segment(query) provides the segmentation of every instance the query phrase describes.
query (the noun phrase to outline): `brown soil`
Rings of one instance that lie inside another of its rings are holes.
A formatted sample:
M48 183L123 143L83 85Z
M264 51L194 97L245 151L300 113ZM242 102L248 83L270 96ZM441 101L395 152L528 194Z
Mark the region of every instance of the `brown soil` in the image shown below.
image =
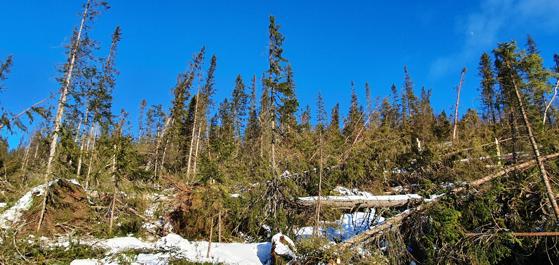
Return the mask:
M56 183L52 184L48 190L47 206L40 234L43 235L69 234L74 233L88 233L95 224L95 213L92 209L88 201L87 195L81 186L60 178ZM33 205L31 209L24 214L19 225L22 225L22 234L35 233L40 214L43 197L34 197Z

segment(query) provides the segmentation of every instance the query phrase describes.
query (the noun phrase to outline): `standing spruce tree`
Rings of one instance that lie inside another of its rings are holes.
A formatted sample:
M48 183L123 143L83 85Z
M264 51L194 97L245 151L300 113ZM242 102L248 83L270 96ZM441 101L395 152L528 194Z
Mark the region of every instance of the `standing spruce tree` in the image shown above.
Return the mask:
M521 59L519 67L527 83L523 87L522 91L524 95L526 95L527 110L530 117L536 118L536 125L540 125L539 121L544 115L546 104L545 100L546 93L549 93L551 89L548 84L548 80L550 76L550 72L543 66L543 60L539 53L535 42L530 35L528 36L526 54Z
M192 168L193 173L191 178L196 177L197 167L197 163L198 153L200 148L201 136L203 132L205 132L207 125L207 117L209 114L210 108L214 105L212 97L215 93L215 89L214 85L215 79L215 73L217 61L217 58L214 54L211 59L210 66L207 73L206 81L203 87L202 92L202 96L200 99L200 115L198 128L196 138L196 145L194 150L194 154Z
M289 132L295 121L295 113L298 107L298 103L295 96L294 85L291 67L287 65L287 61L283 56L283 46L284 37L279 31L279 25L276 26L275 17L271 16L269 26L269 46L268 61L269 65L264 82L265 87L269 89L270 111L271 145L270 149L272 172L274 179L279 174L276 162L276 144L279 139L277 124L280 120L281 129Z
M241 75L238 75L235 82L235 86L232 95L231 107L232 109L234 120L234 125L236 136L240 143L243 128L242 127L244 119L246 115L247 109L247 101L248 97L245 91L245 86Z
M347 139L352 138L363 125L363 121L364 113L362 108L359 104L357 95L355 89L354 83L352 80L351 85L351 101L348 115L344 122L343 134Z
M285 133L289 138L295 123L295 113L298 107L298 103L295 96L293 76L291 68L287 65L287 61L283 56L283 46L284 36L281 34L273 16L271 16L269 22L269 38L268 61L269 67L265 74L264 83L265 90L269 90L269 118L269 123L268 127L271 131L270 152L270 157L272 180L269 185L267 191L268 202L266 206L273 231L280 231L286 222L285 205L288 200L283 194L279 176L279 169L277 165L276 150L280 131ZM287 139L288 142L293 140Z
M256 76L253 76L249 101L249 108L248 119L244 136L244 155L251 160L253 165L256 160L255 156L259 151L261 130L259 120L258 112L257 108L256 89Z
M482 104L484 112L484 117L490 120L491 124L495 127L497 123L498 117L497 112L498 114L497 107L498 109L496 90L495 85L496 83L494 73L491 66L491 61L490 57L487 53L483 53L480 60L479 67L479 74L481 77L481 96Z
M165 157L170 146L176 147L178 156L176 160L179 163L175 165L175 169L183 169L187 164L188 140L193 138L188 138L189 120L189 115L191 115L186 108L187 102L190 96L190 90L200 69L205 53L205 47L202 47L200 51L195 55L189 67L188 71L178 76L176 85L173 91L174 96L170 113L170 121L171 133L167 137L165 127L160 138L165 139L164 142L161 163L161 168L164 168Z

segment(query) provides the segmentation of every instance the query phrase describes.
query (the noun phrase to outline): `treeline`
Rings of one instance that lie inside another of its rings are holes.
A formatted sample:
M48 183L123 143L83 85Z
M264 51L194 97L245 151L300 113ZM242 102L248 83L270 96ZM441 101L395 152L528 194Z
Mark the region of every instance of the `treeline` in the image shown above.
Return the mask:
M372 98L369 83L362 88L352 83L350 108L346 117L341 117L339 103L327 111L322 95L317 95L315 107L301 106L296 96L295 71L283 53L284 38L273 16L269 21L268 69L251 77L237 76L231 95L220 102L215 102L214 74L219 62L217 55L209 55L203 46L188 63L188 70L178 74L170 108L141 101L139 108L138 132L131 131L126 111L112 113L112 91L117 88L118 45L122 35L119 27L114 30L108 54L98 56L99 44L89 36L97 17L109 7L105 2L90 0L85 5L80 26L75 29L67 49L68 60L60 70L60 88L55 105L49 108L35 106L23 112L31 118L40 113L44 118L34 126L26 143L11 151L4 140L0 155L5 189L13 191L57 178L75 178L88 190L112 194L112 205L116 204L118 191L145 192L169 181L182 183L192 189L194 202L187 215L181 215L186 228L180 232L191 238L207 238L208 226L213 226L217 212L223 221L224 234L230 238L261 239L274 232L292 233L293 226L314 225L320 218L309 220L310 214L294 203L297 196L327 194L337 185L362 188L382 193L397 185L427 193L437 191L442 183L470 180L485 175L506 164L515 164L532 156L520 105L524 108L543 154L557 152L558 113L555 102L559 72L559 55L554 55L554 68L547 69L534 41L530 36L524 48L519 48L516 42L501 43L490 53L482 54L479 65L481 109L469 109L456 123L457 136L453 138L453 121L445 112L435 113L430 102L431 90L416 88L408 69L404 66L402 86L392 85L389 96L378 101ZM435 247L446 247L460 241L450 230L460 233L494 225L525 230L545 226L541 219L550 216L540 179L529 181L533 174L516 172L514 179L517 185L505 181L487 195L470 195L484 201L453 202L433 215L447 221L441 226L419 222L431 228L425 240L412 236L405 241L418 247L416 258L433 261L441 258L430 251ZM5 135L15 126L26 129L20 115L2 109L1 127ZM529 248L508 240L499 246L504 255L485 259L493 262L513 257L512 248ZM9 56L0 66L0 81L8 77L13 58ZM509 204L528 194L533 195L522 206ZM357 89L365 89L366 102L359 103ZM36 231L41 231L41 224L47 203L46 196ZM552 175L557 172L557 163L547 169ZM198 223L200 219L211 219L213 223ZM521 100L516 97L515 88L519 89ZM110 213L111 230L114 215ZM503 214L495 217L492 210Z

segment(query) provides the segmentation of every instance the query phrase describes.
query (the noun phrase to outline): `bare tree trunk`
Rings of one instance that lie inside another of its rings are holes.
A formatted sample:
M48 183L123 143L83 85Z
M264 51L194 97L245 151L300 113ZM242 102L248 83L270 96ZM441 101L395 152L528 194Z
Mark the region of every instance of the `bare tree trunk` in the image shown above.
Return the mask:
M158 172L159 152L161 144L165 138L164 138L169 127L171 123L171 117L168 117L165 122L164 126L158 138L157 139L155 149L155 153L154 172L154 176L156 177L158 176Z
M36 160L38 156L38 152L40 144L40 143L38 140L37 143L36 143L34 152L33 159Z
M58 104L56 117L50 145L49 158L48 156L47 165L44 177L45 189L42 206L36 232L40 231L46 208L47 199L49 190L48 181L49 183L52 169L52 163L55 156L60 127L62 122L62 117L64 112L64 108L72 77L72 75L76 59L82 31L87 17L90 4L90 0L88 0L85 7L75 42L71 52L68 71L61 91L60 98Z
M89 159L88 168L85 180L85 187L84 185L85 190L88 190L89 186L90 176L92 168L94 157L95 159L95 143L96 139L95 126L96 125L92 124L90 131L89 141L91 142L91 146L90 147L88 143L88 150L91 149L90 152Z
M114 215L116 200L117 193L118 189L117 187L116 168L116 159L117 147L115 143L113 146L113 155L112 159L111 172L114 184L113 195L111 205L110 215L109 226L109 235L112 235L112 231L114 219Z
M194 157L192 173L192 178L190 178L190 180L194 180L195 176L196 178L197 166L197 161L199 148L201 132L202 130L202 126L199 126L197 135L196 140L196 144Z
M536 161L541 174L542 179L545 185L546 190L548 199L551 203L554 214L556 221L559 220L559 206L556 201L555 196L542 159L539 150L537 142L533 133L532 128L530 123L525 109L523 104L522 97L513 75L511 73L511 78L515 92L516 97L518 101L524 123L526 127L534 155ZM511 64L507 61L508 68L512 70Z
M501 166L502 164L502 160L500 147L499 140L495 137L496 152L497 154L498 161L498 165Z
M457 96L456 100L454 118L453 133L452 140L456 142L457 136L458 114L459 103L460 99L461 88L463 84L464 77L466 72L466 68L463 68L462 73L461 71L461 76L459 84L457 88Z
M213 216L210 221L211 222L210 225L210 231L208 244L207 253L206 257L209 258L210 254L212 240L213 232Z
M30 149L31 149L32 139L30 139L30 141L25 151L21 167L22 174L23 173L24 175L27 167L29 155ZM24 178L26 178L25 175Z
M319 230L320 228L320 220L321 202L322 186L323 164L323 158L322 137L322 128L320 128L319 137L319 147L320 151L319 152L319 175L318 194L316 206L316 221L315 228L313 232L314 236L318 236L320 232Z
M547 114L549 109L551 108L552 104L557 96L558 92L559 84L559 79L558 79L554 88L554 93L552 97L546 107L544 112L543 119L543 125L545 125L547 118Z
M200 93L198 88L198 91L196 95L196 100L195 107L194 118L191 135L191 140L189 148L189 154L188 158L187 167L186 179L189 180L190 173L191 167L192 157L193 147L194 149L195 134L197 126L198 107L199 105L199 95Z
M82 163L83 157L83 153L87 136L87 131L84 131L80 144L80 148L79 152L77 168L76 173L76 179L79 179L81 172ZM88 112L86 112L86 114L84 126L87 124L88 120ZM79 128L78 131L79 133Z
M221 210L219 210L218 217L218 242L221 243L222 239L222 218L221 214L222 214Z

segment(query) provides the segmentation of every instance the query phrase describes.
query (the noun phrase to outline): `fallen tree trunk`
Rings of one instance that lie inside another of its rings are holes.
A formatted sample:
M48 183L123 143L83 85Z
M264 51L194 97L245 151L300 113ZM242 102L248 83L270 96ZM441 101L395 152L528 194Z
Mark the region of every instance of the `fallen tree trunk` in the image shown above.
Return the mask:
M350 239L342 243L340 247L344 249L352 245L360 243L366 243L377 235L381 233L397 227L408 217L413 214L425 210L430 206L432 202L436 202L436 200L431 200L430 202L405 211L398 214L385 221L385 222ZM514 166L508 167L495 173L469 183L469 187L477 187L514 171L525 170L534 166L537 164L537 160L530 160ZM540 157L541 161L551 160L559 157L559 153L556 153ZM468 187L459 187L452 190L451 193L458 193L466 190Z
M320 199L321 206L345 209L352 209L358 207L364 207L368 208L379 207L391 207L402 206L415 201L421 201L425 198L416 194L406 194L404 195L390 195L368 196L323 196L301 197L297 200L299 204L305 206L315 206L318 200Z

